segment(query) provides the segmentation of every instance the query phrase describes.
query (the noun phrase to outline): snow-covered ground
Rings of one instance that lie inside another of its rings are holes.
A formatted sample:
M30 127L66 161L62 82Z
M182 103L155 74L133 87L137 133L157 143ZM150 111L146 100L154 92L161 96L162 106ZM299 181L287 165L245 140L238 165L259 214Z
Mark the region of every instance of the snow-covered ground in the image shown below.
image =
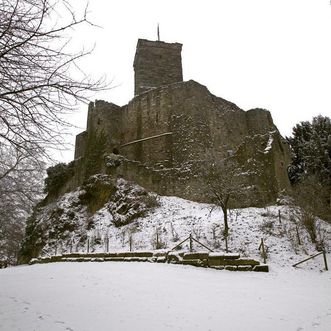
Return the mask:
M331 330L331 271L325 271L322 255L301 265L296 269L291 265L317 252L304 227L293 222L290 209L285 206L271 206L267 208L249 208L232 210L230 215L229 251L262 261L258 248L263 237L267 250L267 263L270 269L270 273L237 272L179 265L129 262L78 263L73 262L14 267L0 270L0 331L47 331L60 330L91 331L140 331L185 330L268 331ZM213 206L193 202L173 197L160 197L160 206L130 224L120 227L114 227L111 214L106 206L90 217L89 222L94 225L88 232L89 251L102 252L106 250L106 240L109 240L109 251L129 251L130 237L133 250L154 250L157 244L160 249L168 250L177 245L190 234L215 251L224 252L222 212L217 208L210 212ZM70 251L86 252L87 246L79 235L86 233L86 213L83 208L80 215L81 227L71 234L71 243L65 238L56 242L49 240L42 253L45 256ZM325 248L330 251L331 225L321 221L317 225L317 239L324 242ZM65 216L72 209L70 200L75 196L68 194L60 204ZM200 251L204 249L195 244L194 249ZM188 250L185 243L180 249Z
M88 262L84 263L59 263L17 267L0 270L0 331L52 331L59 330L92 331L141 331L184 330L217 331L221 330L288 331L310 330L329 331L331 326L331 273L312 270L275 267L269 273L235 272L167 264L109 262L99 263Z

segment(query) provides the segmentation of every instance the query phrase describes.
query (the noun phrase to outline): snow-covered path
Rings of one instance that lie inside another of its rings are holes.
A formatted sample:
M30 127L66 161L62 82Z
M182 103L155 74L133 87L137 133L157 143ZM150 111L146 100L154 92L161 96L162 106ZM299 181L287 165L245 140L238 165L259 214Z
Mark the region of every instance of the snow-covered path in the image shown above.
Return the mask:
M46 331L61 330L90 331L99 330L124 331L135 330L139 331L184 330L194 331L221 330L278 330L331 330L331 273L280 268L269 273L234 272L164 264L134 263L113 263L61 263L42 265L24 266L0 270L0 330Z

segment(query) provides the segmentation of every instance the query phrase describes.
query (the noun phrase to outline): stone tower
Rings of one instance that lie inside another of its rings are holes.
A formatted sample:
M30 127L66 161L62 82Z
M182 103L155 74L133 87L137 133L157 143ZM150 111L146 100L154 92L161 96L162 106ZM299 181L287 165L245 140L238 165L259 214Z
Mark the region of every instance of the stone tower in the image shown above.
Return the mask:
M137 45L134 62L135 80L135 96L153 88L154 88L169 84L183 81L182 66L181 56L182 44L178 43L167 43L160 41L150 41L142 39L139 39Z

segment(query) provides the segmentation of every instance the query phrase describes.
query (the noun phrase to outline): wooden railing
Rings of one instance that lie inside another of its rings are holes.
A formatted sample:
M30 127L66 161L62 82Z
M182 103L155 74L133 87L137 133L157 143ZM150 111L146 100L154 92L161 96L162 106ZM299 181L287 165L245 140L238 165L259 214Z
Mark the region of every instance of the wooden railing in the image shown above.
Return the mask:
M300 264L307 261L312 259L320 255L323 255L324 263L326 272L328 269L326 254L325 250L324 250L320 252L311 256L310 257L303 260L291 266L295 267Z
M171 249L172 252L174 250L183 244L185 242L189 240L190 252L194 251L193 250L193 241L200 245L201 246L205 248L211 252L213 252L213 250L212 250L208 247L200 242L191 235L193 234L190 234L189 237L188 237L184 240Z

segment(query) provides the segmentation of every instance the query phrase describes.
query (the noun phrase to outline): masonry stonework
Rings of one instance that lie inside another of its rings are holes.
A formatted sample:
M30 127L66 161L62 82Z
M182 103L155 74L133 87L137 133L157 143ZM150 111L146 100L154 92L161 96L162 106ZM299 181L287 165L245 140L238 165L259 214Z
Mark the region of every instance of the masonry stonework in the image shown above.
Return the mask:
M181 55L182 45L178 43L167 43L160 41L150 41L142 39L138 39L137 47L133 65L135 73L135 95L138 95L153 88L177 82L183 81Z
M210 155L222 160L231 154L241 167L249 172L249 190L245 199L236 202L236 206L253 205L263 205L274 202L279 195L287 191L290 187L287 175L287 167L290 161L289 149L286 142L280 135L272 120L270 113L262 109L255 109L244 111L232 103L211 94L206 87L192 80L183 82L182 77L180 51L182 45L138 40L135 67L136 96L126 105L122 107L103 101L97 101L89 105L87 131L77 137L75 162L80 178L72 179L75 185L84 179L84 172L90 174L87 160L99 162L98 172L108 173L134 181L148 189L163 195L173 195L197 201L206 201L204 187L201 182L201 172L210 160ZM158 64L152 59L157 55L162 55ZM99 148L101 143L95 145L95 141L101 141L103 147ZM170 74L163 77L162 70ZM139 140L135 144L128 143ZM170 61L175 65L169 66ZM158 136L152 139L145 138Z

